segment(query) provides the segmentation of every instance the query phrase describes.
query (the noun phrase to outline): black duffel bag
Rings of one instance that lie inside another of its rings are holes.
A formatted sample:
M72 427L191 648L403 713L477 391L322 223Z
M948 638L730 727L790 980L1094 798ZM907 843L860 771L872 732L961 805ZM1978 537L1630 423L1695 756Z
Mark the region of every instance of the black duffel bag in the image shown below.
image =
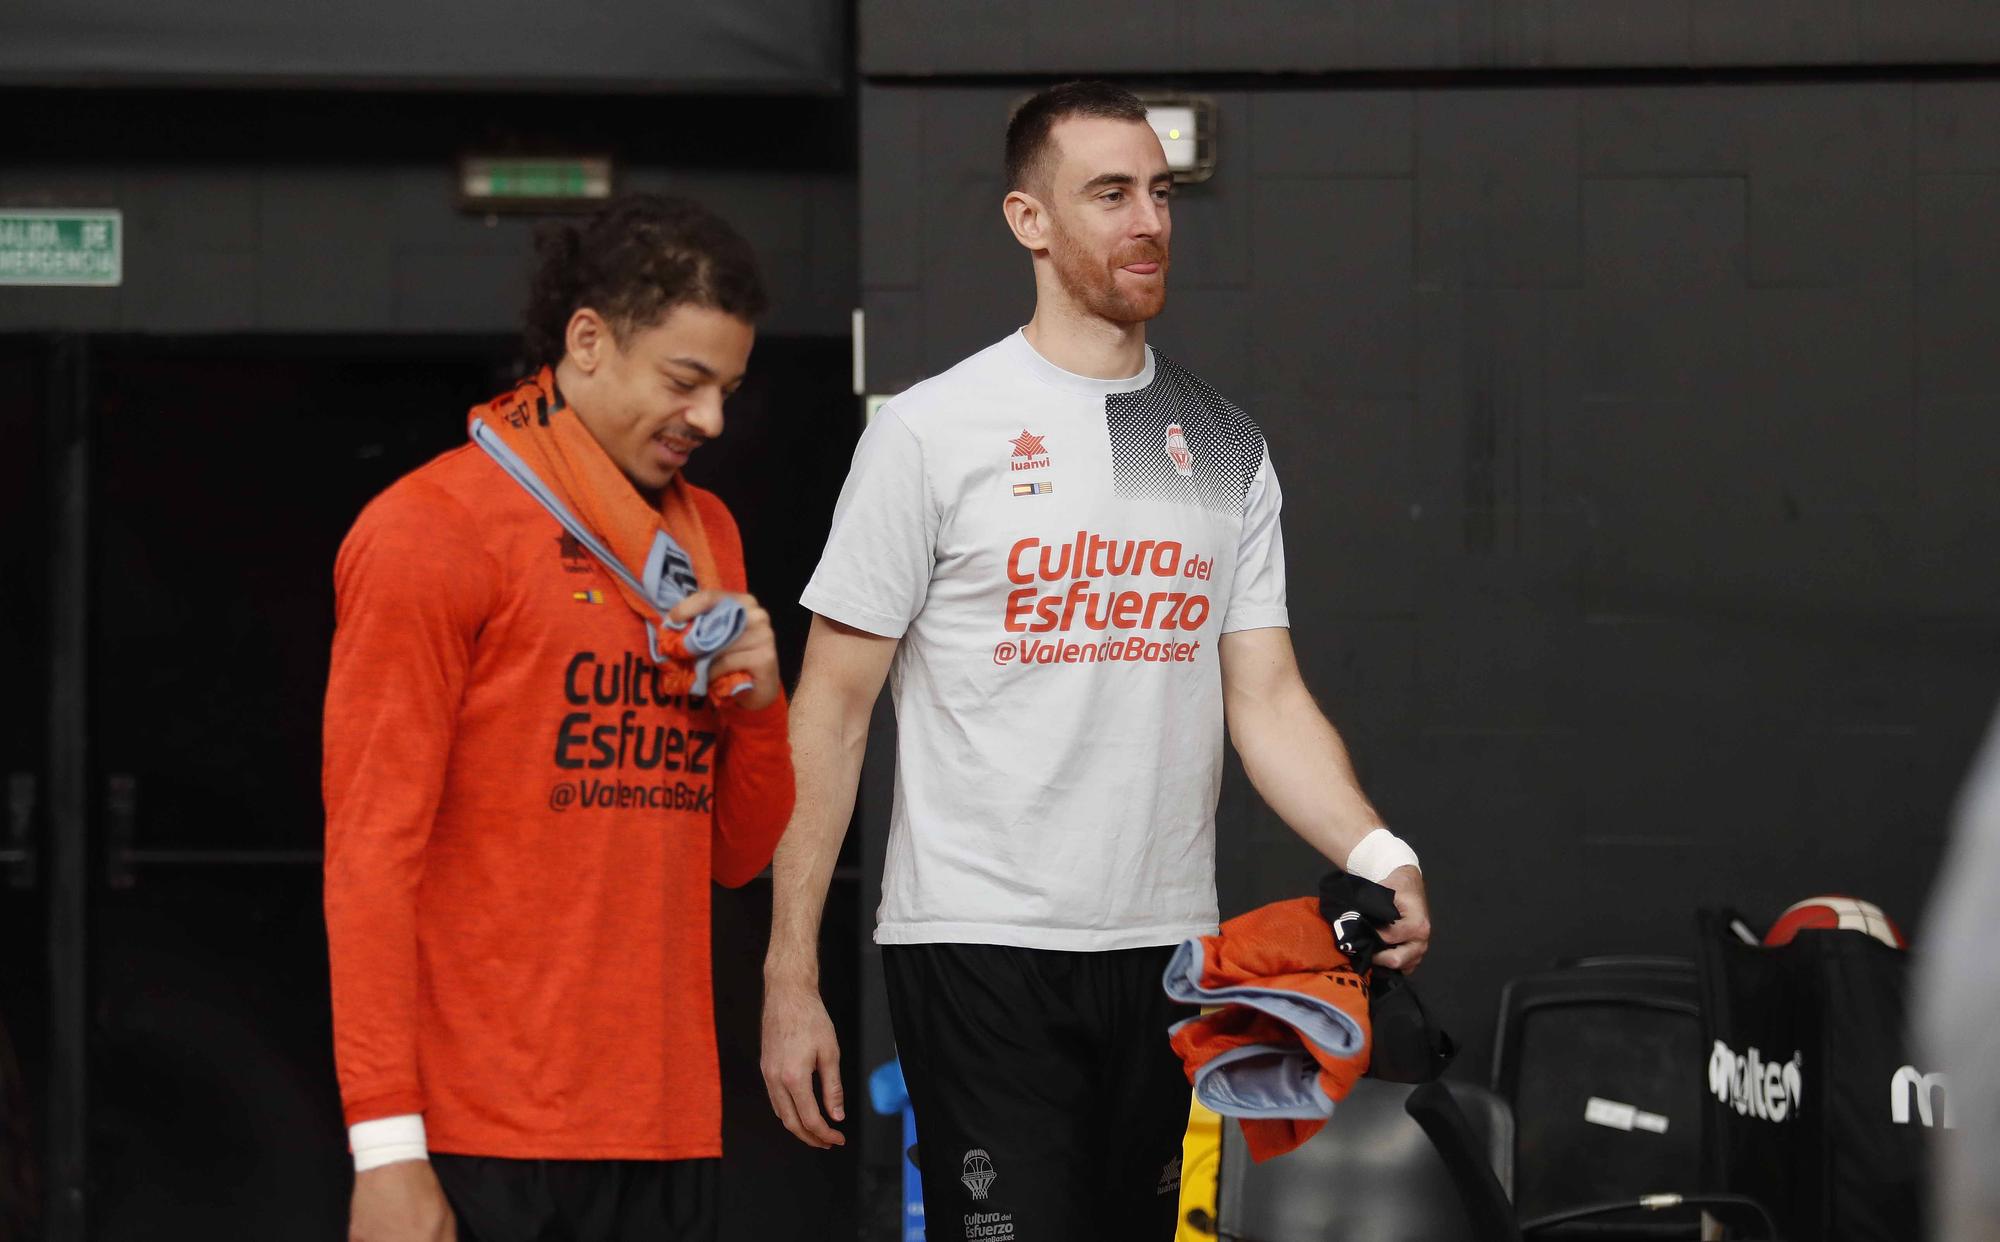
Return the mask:
M1911 955L1862 931L1802 930L1789 944L1771 947L1747 943L1731 929L1743 923L1729 911L1704 911L1699 917L1699 954L1705 1035L1710 1048L1703 1140L1705 1174L1711 1189L1750 1195L1771 1209L1786 1237L1798 1242L1913 1242L1921 1236L1927 1146L1950 1121L1946 1083L1916 1064L1907 1038L1906 999Z

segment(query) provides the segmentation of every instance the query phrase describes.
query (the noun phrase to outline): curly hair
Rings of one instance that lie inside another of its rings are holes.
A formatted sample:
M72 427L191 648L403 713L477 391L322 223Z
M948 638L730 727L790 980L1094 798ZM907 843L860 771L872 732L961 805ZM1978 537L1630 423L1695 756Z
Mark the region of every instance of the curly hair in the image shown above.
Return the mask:
M565 355L567 325L576 311L587 306L603 316L622 345L632 330L659 324L676 306L693 305L718 310L753 324L765 311L768 301L754 253L748 243L721 217L688 199L646 194L626 194L613 199L579 223L547 222L535 230L537 265L524 318L524 348L530 364L553 366Z

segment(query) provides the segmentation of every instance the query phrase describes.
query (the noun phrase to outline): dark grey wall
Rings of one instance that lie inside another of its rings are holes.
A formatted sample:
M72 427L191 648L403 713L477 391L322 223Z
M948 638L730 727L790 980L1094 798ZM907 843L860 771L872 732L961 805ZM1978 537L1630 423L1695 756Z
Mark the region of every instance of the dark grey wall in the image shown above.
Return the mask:
M558 11L532 0L353 0L333 5L267 4L257 0L204 0L198 4L164 4L151 0L13 0L0 10L0 82L72 84L294 84L473 86L511 90L561 89L708 92L758 90L836 94L846 81L846 5L835 0L597 0Z
M164 332L508 332L517 327L532 255L527 218L466 216L455 206L455 166L444 157L424 163L215 162L211 163L7 163L0 167L0 203L118 207L126 225L124 285L116 290L0 288L0 331L58 329ZM642 165L628 169L620 188L685 194L718 209L756 246L775 304L764 330L783 335L846 335L855 289L855 192L852 174L694 170Z
M1436 948L1421 977L1477 1063L1503 980L1568 954L1689 950L1694 907L1731 901L1759 918L1816 891L1859 892L1913 926L1937 858L1946 808L2000 692L2000 350L2000 79L1476 84L1335 89L1296 82L1220 92L1219 172L1177 198L1171 300L1150 338L1240 401L1265 427L1284 481L1294 637L1309 681L1354 747L1369 792L1424 855L1439 917ZM997 148L1008 107L1024 87L877 81L863 90L862 249L871 390L890 392L1012 329L1031 311L1029 262L1001 230ZM1307 889L1321 866L1233 772L1219 810L1224 914Z
M846 336L858 281L853 101L849 99L383 92L0 89L0 110L23 119L0 163L0 205L120 208L125 220L125 283L117 289L0 288L0 329L156 332L505 333L516 327L531 264L530 217L467 215L457 205L456 170L461 154L601 153L613 157L616 188L681 194L708 203L736 224L756 247L774 299L768 334Z
M1397 5L1370 0L976 0L859 0L861 70L869 75L1244 72L1662 67L1672 69L1764 66L1990 63L2000 56L2000 26L1986 0L1437 0Z

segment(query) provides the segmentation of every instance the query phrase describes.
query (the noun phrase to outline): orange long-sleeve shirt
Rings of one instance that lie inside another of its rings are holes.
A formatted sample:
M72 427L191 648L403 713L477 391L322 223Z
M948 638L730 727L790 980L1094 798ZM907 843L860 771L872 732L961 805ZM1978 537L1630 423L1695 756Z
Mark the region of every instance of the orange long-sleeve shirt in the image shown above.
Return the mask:
M739 886L767 864L793 805L784 700L760 711L726 711L656 692L642 620L620 599L609 575L484 454L469 446L447 453L392 485L362 512L336 559L337 621L325 714L326 902L338 1070L348 1124L421 1111L431 1150L518 1158L679 1159L720 1155L720 1095L710 979L710 881ZM719 498L695 491L725 588L745 589L740 536Z

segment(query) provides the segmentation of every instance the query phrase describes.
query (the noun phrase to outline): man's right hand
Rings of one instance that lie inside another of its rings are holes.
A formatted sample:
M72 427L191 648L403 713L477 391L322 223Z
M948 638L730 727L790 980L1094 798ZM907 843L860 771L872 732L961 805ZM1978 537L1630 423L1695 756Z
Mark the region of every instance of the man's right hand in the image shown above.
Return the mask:
M835 1030L816 987L809 984L774 984L767 981L762 1027L762 1072L773 1109L789 1133L818 1150L845 1145L845 1137L830 1123L844 1121L844 1094L840 1078L838 1041ZM825 1097L826 1118L822 1113L813 1087L816 1072Z
M431 1164L426 1160L406 1160L356 1174L348 1236L350 1242L456 1242L455 1219Z

